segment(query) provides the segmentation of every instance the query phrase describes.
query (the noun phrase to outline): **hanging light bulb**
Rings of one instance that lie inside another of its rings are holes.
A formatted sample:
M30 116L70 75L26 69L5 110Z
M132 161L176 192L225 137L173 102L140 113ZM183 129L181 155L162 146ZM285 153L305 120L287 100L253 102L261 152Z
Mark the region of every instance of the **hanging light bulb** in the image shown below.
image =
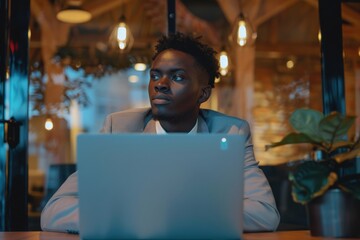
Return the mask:
M53 124L52 119L48 117L45 122L45 126L44 126L47 131L51 131L53 128Z
M229 70L229 60L227 52L223 50L222 52L221 50L219 57L220 73L222 76L226 76Z
M240 19L238 22L238 27L237 38L237 42L240 46L244 46L246 43L248 37L246 24L245 19Z
M58 12L56 16L58 20L59 20L66 23L72 23L76 24L79 23L83 23L91 20L92 16L90 12L86 10L81 7L82 3L82 0L67 0L66 2L68 6L62 9Z
M147 53L144 53L140 55L129 55L129 60L132 64L134 69L137 71L146 71L148 69L149 63L149 57L145 54ZM149 50L150 52L150 48L149 46Z
M133 42L133 37L129 27L126 23L125 21L125 17L123 15L120 19L119 23L115 26L110 36L110 44L114 47L118 48L122 52L130 50L132 46Z
M290 69L294 68L295 64L294 60L290 59L286 61L286 66L289 70Z
M144 71L148 68L147 67L146 63L140 62L134 64L134 69L137 71Z
M246 16L241 12L235 22L233 31L232 35L233 40L240 46L243 47L247 44L251 43L255 40L257 36L252 27L248 19L244 17Z
M117 39L118 45L121 50L123 50L125 49L127 45L126 41L127 37L127 30L125 22L120 22L117 28Z

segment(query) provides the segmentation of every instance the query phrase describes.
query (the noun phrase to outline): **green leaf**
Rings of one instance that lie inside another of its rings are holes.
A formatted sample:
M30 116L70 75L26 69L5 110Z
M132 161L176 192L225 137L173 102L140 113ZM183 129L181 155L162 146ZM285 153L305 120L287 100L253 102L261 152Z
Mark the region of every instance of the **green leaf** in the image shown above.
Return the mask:
M319 133L320 133L319 126L320 121L324 118L324 116L322 112L310 109L298 109L293 112L289 120L292 127L298 132L306 134L309 137L315 141L318 142L322 140Z
M292 183L292 194L294 201L302 204L306 204L308 202L312 199L323 194L328 188L334 184L337 179L336 174L332 172L329 166L320 162L308 161L298 166L296 170L289 175L289 179Z
M352 194L354 197L360 200L360 175L358 174L354 174L356 175L352 175L347 179L343 181L342 181L338 184L341 189Z
M324 118L320 123L320 133L322 138L327 142L331 144L337 141L344 140L346 139L346 136L348 131L353 124L356 118L357 117L351 116L343 116L339 113L337 112L333 112Z
M265 148L266 151L271 148L272 148L289 144L294 144L307 143L316 145L320 145L318 146L321 147L321 143L315 141L304 133L290 133L284 137L280 142L276 142L269 145L266 145Z

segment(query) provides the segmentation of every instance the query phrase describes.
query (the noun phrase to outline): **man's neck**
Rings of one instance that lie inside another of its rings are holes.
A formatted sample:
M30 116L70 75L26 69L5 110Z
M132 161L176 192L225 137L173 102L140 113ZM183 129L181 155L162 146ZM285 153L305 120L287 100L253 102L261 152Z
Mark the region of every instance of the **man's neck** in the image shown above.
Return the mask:
M162 128L167 132L183 132L187 133L191 131L194 127L196 123L197 119L197 117L194 119L190 119L192 120L187 119L187 121L183 121L179 120L175 121L171 120L159 120L159 124L160 123Z

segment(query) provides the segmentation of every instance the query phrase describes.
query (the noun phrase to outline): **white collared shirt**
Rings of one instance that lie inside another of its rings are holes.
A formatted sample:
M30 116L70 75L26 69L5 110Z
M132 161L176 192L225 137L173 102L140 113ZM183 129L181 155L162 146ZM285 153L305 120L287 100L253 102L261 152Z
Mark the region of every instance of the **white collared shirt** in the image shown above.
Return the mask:
M168 134L162 127L159 121L155 120L156 129L156 133L159 134ZM192 134L197 133L198 127L198 119L197 119L195 124L194 126L188 134Z

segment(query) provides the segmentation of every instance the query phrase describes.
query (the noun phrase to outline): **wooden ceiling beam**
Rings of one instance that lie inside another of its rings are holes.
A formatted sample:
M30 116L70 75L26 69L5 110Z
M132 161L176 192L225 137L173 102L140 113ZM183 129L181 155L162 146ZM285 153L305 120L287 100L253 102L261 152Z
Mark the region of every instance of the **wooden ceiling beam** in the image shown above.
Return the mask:
M348 21L354 25L355 26L360 27L360 14L352 9L348 6L344 4L341 5L342 13L342 18ZM359 34L360 36L360 31Z
M320 57L320 44L283 44L285 43L278 44L260 43L256 43L256 51L257 55L262 56L266 56L269 58L277 58L289 56L289 55L306 56ZM345 46L343 50L346 57L353 58L358 58L358 47Z
M262 1L251 1L247 2L248 4L244 7L243 11L250 15L250 19L253 23L254 27L256 28L278 14L300 1L301 0L282 0ZM227 0L225 1L221 0L217 0L217 1L225 16L229 23L233 23L241 11L240 6L238 0Z
M300 1L298 0L279 0L275 1L274 0L270 1L267 1L265 7L264 11L263 9L263 14L261 14L255 19L254 24L255 27L259 26L267 21L273 17L277 15L293 5L298 2Z
M240 9L239 0L225 0L227 1L221 0L217 0L217 2L225 16L228 22L231 24L233 23L239 14L240 13Z
M88 1L84 3L82 7L87 10L91 13L93 18L95 18L122 5L123 4L124 4L129 1L127 0L114 0L108 1L99 0L95 1Z

